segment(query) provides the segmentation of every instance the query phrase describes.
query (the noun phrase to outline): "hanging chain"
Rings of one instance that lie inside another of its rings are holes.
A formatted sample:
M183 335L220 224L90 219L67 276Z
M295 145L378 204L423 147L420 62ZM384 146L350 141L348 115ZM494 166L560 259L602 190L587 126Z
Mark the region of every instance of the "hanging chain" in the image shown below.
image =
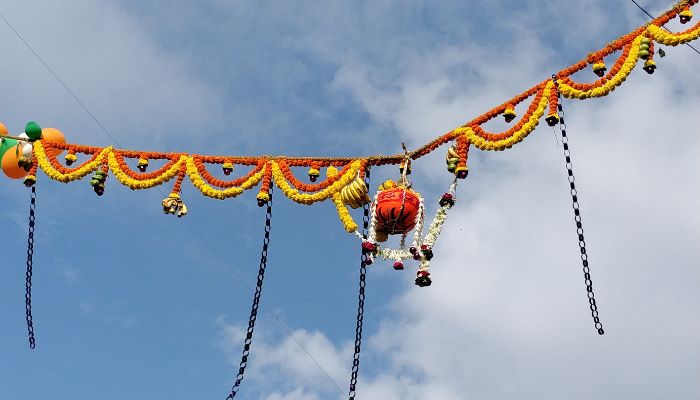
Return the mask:
M579 207L578 196L576 188L569 147L561 95L559 91L559 87L555 74L552 77L556 87L558 99L558 110L559 114L560 130L562 138L563 151L565 158L565 164L568 174L568 179L570 186L570 192L572 199L572 206L574 213L574 218L576 225L583 269L588 299L592 317L597 331L600 336L604 334L602 323L600 322L595 295L593 290L585 241L581 215Z
M349 393L349 400L354 400L359 368L361 345L363 325L364 309L365 295L367 259L369 255L362 252L361 258L359 284L358 307L357 311L355 343ZM365 240L368 235L368 230L370 218L370 204L366 203L363 207L363 228L362 235ZM369 192L370 172L370 168L368 165L365 175L365 186Z
M25 308L26 314L26 319L28 334L29 348L34 349L36 345L34 331L32 312L32 305L31 294L32 286L33 264L34 242L35 217L36 197L36 187L32 185L30 199L29 224L27 247L26 276Z
M269 196L269 200L267 201L266 218L264 232L264 237L256 285L248 326L244 343L242 355L236 380L227 398L232 400L236 395L243 378L247 364L254 331L255 323L256 322L266 267L268 254L268 248L270 240L270 236L272 212L272 197L273 187L270 185Z

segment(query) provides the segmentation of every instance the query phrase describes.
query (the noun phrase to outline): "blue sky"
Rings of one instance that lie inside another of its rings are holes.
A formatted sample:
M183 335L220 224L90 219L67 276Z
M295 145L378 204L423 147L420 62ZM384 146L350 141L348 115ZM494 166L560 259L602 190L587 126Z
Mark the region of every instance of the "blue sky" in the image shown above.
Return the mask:
M369 272L359 399L620 399L694 399L700 397L700 318L697 312L700 254L698 159L698 55L684 47L670 49L652 77L638 69L609 99L565 103L593 275L606 336L596 336L588 313L560 148L550 128L542 126L523 143L505 153L472 153L470 178L459 186L459 202L447 222L433 262L433 287L415 288L412 267L399 274L387 263L375 263ZM466 5L455 1L291 2L184 2L77 0L73 2L0 1L0 10L125 148L227 154L356 155L399 152L402 141L412 148L478 115L647 20L629 1L493 2ZM86 181L64 186L39 174L34 294L38 350L27 349L23 302L28 193L21 183L4 180L0 188L4 255L0 277L0 394L6 399L161 399L224 398L233 382L252 296L249 284L255 281L265 215L251 194L223 202L204 198L186 184L182 195L191 211L185 221L162 214L160 191L133 192L108 179L106 196L97 198ZM259 319L250 366L238 398L273 400L342 399L348 385L356 303L358 256L356 238L344 233L331 205L298 206L276 195L269 266L262 300L342 389L342 394L267 311ZM71 142L99 145L114 144L9 30L2 24L0 78L4 100L0 119L15 133L29 120L61 129ZM441 151L414 164L414 183L427 199L439 197L449 183ZM386 168L373 170L374 184L397 173ZM670 6L670 2L644 1L653 14Z

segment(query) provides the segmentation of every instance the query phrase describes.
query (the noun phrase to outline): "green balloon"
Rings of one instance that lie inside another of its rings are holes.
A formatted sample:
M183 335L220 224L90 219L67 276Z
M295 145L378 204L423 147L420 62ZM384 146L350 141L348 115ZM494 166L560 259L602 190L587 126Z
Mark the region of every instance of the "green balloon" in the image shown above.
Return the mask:
M9 138L2 138L2 141L0 145L0 161L4 155L9 149L14 148L18 144L17 140Z
M35 140L41 138L41 132L42 134L41 127L36 122L32 121L31 121L27 123L25 128L25 132L29 138Z

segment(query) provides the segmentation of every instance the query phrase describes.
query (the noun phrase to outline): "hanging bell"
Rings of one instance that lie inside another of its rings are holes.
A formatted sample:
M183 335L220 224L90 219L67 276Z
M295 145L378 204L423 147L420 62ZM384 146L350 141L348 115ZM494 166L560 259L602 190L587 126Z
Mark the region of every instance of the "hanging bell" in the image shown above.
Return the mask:
M311 182L316 182L319 176L320 176L320 172L319 169L313 166L312 165L307 173L307 174Z
M224 162L222 166L222 168L224 175L229 176L233 171L234 167L233 163L229 162Z
M269 197L268 193L264 192L259 192L257 196L256 197L258 206L261 207L265 206L268 202L269 201Z
M693 11L689 8L686 7L684 10L679 13L679 18L681 23L684 24L688 23L692 18L693 16Z
M142 173L146 172L147 168L149 164L149 160L145 158L142 157L138 159L137 166L138 170Z
M77 157L74 152L70 151L64 156L64 157L66 165L69 166L70 166L77 161Z
M556 113L552 113L548 115L545 120L548 125L548 126L552 127L556 126L559 122L560 119Z
M23 182L26 187L30 187L34 185L36 182L36 177L33 175L27 175L24 179L24 181Z
M599 77L603 77L605 74L607 70L605 63L601 60L594 63L592 67L594 73Z
M652 59L648 59L645 63L643 68L645 72L649 73L647 74L652 74L654 73L656 68L657 68L655 63Z
M517 115L512 105L508 104L503 114L505 122L509 123L513 121Z

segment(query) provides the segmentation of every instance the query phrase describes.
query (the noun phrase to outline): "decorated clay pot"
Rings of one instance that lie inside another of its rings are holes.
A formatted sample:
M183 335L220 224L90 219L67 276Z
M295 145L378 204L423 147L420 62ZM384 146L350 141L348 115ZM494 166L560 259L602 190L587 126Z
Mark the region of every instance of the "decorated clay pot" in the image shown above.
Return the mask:
M416 218L418 215L420 207L420 199L416 193L409 189L398 187L380 192L377 197L375 211L377 223L377 231L389 234L403 234L408 232L414 228L416 224Z

